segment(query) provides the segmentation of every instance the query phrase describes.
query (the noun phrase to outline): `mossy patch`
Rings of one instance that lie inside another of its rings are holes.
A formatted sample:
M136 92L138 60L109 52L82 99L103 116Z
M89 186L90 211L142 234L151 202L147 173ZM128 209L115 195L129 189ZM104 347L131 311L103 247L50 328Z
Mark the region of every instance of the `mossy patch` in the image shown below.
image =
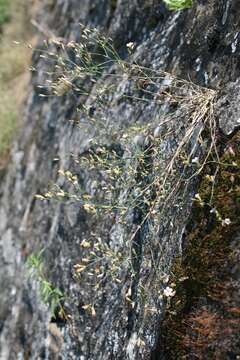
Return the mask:
M178 258L173 269L174 279L177 285L176 293L163 325L163 335L161 339L160 352L165 354L168 359L229 359L238 354L240 326L240 304L237 293L239 289L234 277L234 273L238 267L240 250L234 240L240 228L240 173L239 169L240 163L240 133L224 144L224 154L218 160L214 155L205 169L198 196L199 201L194 203L193 215L184 244L185 249L183 258Z

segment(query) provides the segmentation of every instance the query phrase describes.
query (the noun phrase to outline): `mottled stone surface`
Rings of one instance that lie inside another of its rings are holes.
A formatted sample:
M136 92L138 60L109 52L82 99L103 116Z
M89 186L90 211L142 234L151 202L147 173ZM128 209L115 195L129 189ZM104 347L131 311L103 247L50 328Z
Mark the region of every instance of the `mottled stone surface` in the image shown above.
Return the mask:
M1 181L0 198L0 359L72 359L89 360L132 359L151 359L161 327L160 321L164 315L164 303L159 294L163 284L147 261L151 249L160 272L168 274L175 256L181 254L182 236L190 216L192 199L197 190L197 181L193 180L167 208L163 213L155 214L159 224L151 234L146 228L140 232L138 262L134 263L136 276L132 280L128 264L123 264L120 284L108 279L97 292L86 283L76 281L73 277L73 267L82 256L81 241L90 237L93 232L101 235L113 248L128 241L128 228L118 227L107 217L98 221L85 212L76 203L70 206L59 203L42 203L35 200L34 196L45 189L51 180L56 181L58 168L72 168L71 153L78 154L88 149L90 141L96 129L87 127L87 134L71 126L67 120L79 116L75 108L84 100L72 92L61 97L40 98L37 85L42 85L45 78L43 71L46 67L44 61L35 54L32 61L40 72L34 74L25 112L22 132L12 151L13 156L5 176ZM168 12L160 1L140 0L130 1L58 0L54 2L46 1L45 8L39 18L43 23L43 28L66 41L79 40L81 34L79 22L91 27L97 27L112 37L121 56L127 57L126 43L134 42L136 48L131 58L156 70L166 70L200 85L216 89L233 89L233 98L228 99L228 116L219 121L223 131L228 133L233 130L232 119L240 118L239 107L235 100L240 92L237 80L239 75L239 4L238 0L226 1L196 1L193 9L175 13ZM152 124L155 129L164 117L173 111L167 106L118 100L122 91L131 90L128 79L121 78L116 91L107 101L107 107L99 112L99 116L104 116L108 127L123 129L135 124ZM37 284L28 279L26 268L27 255L46 246L45 267L50 280L66 294L65 306L72 319L67 323L52 323L49 311L40 301L37 291ZM181 140L186 124L185 114L176 110L169 124L162 131L175 130L161 145L163 167ZM81 175L86 186L94 189L94 179L86 172ZM91 317L81 306L93 302L97 316ZM146 314L141 290L142 286L146 289L148 306L155 310ZM124 297L131 287L134 306L130 306ZM220 102L219 111L223 115L225 104ZM195 148L197 143L193 135L191 149ZM100 81L109 83L104 73ZM231 80L235 85L228 85Z
M235 82L230 82L227 86L223 88L220 94L220 98L217 105L218 111L217 109L217 114L219 122L220 127L225 134L228 135L232 134L234 131L238 131L240 127L239 110L239 79Z

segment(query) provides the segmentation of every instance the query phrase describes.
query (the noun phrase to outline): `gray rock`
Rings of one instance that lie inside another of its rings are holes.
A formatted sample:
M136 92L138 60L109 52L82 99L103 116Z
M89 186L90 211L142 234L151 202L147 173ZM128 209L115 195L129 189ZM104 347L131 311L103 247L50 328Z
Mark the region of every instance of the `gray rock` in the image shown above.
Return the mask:
M106 69L96 84L84 83L92 95L86 100L77 93L70 92L61 97L42 98L38 96L37 85L45 83L47 64L34 53L33 65L40 71L32 76L33 91L28 101L22 134L14 149L13 159L1 184L0 193L0 271L1 287L0 310L0 358L4 360L27 359L135 360L162 359L161 354L154 354L165 310L165 302L161 296L164 286L162 276L168 275L175 257L182 255L182 237L190 217L192 200L198 189L198 182L195 178L170 201L163 202L154 210L155 217L135 234L133 243L130 236L137 227L137 207L129 214L125 225L116 227L114 218L107 215L97 218L88 213L80 207L67 209L67 205L36 201L34 195L44 190L51 181L58 182L58 166L53 159L60 158L60 167L78 172L83 187L90 186L98 177L88 169L79 168L72 161L71 152L77 156L94 147L93 139L109 147L113 145L106 133L106 128L116 137L124 130L137 125L151 124L156 131L158 125L168 117L172 118L164 128L164 134L169 133L158 146L160 150L158 176L164 178L168 164L182 140L188 125L189 118L184 109L176 102L172 104L126 100L123 96L134 91L134 84L125 75L117 84L114 77L108 76L115 68ZM79 41L81 33L79 22L100 29L111 36L120 54L126 55L126 43L133 41L136 45L136 50L129 59L156 70L170 71L180 78L186 79L203 86L227 88L226 93L217 105L221 128L227 134L235 129L240 118L238 84L239 71L237 59L240 49L235 37L239 16L239 5L236 0L226 1L211 0L209 4L196 1L192 9L181 12L169 12L160 4L149 6L150 1L58 0L49 5L48 1L40 16L44 28L50 28L52 33L61 38ZM86 251L79 245L84 239L90 241L96 234L107 244L120 252L126 253L119 275L121 282L114 281L110 276L102 281L98 289L91 286L84 277L79 280L73 277L74 265L79 263ZM36 284L29 280L26 265L27 256L38 251L45 246L44 270L48 279L66 294L65 306L69 321L62 323L58 318L53 320L47 307L41 303ZM80 117L77 108L80 103L95 106L93 100L97 87L105 83L109 89L111 84L115 88L101 108L92 109L98 124L104 123L104 128L86 124L79 129L73 128L67 120ZM132 189L131 179L118 195L123 204L126 197L140 192L138 188ZM196 134L190 140L190 151L194 148L194 156L200 152ZM96 309L96 316L92 316L81 306L91 304ZM180 177L177 173L165 186L171 190ZM139 135L134 141L143 144L145 140ZM97 195L104 197L104 190L100 187ZM163 86L174 86L168 79ZM234 40L234 53L229 52ZM186 92L192 93L187 84ZM201 66L195 67L197 59ZM116 244L118 236L120 246ZM127 293L131 299L126 299Z
M229 135L238 129L240 129L240 83L239 79L235 82L231 82L225 87L220 94L220 98L217 103L216 108L217 108L216 115L219 121L219 125L223 132L227 135Z

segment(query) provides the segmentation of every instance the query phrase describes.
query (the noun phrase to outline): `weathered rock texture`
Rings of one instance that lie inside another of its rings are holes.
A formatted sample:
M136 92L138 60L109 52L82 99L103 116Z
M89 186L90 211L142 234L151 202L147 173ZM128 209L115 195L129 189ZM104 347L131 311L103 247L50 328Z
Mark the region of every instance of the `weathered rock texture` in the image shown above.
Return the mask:
M35 200L35 193L42 193L50 181L57 181L58 168L70 169L79 175L85 187L94 192L94 176L86 170L82 171L73 164L70 154L80 154L90 148L90 139L96 136L99 141L109 146L113 145L103 133L99 135L94 127L86 126L86 132L72 127L68 120L78 118L77 107L84 101L92 106L91 99L85 99L72 91L61 97L40 97L38 85L42 85L46 78L43 70L47 69L46 62L35 53L32 61L38 72L33 74L31 88L24 117L25 121L20 137L14 146L12 160L1 183L0 202L0 284L1 288L0 305L0 359L79 359L83 360L134 359L170 359L166 348L161 347L161 322L164 317L165 302L161 295L165 285L160 275L169 274L175 258L182 255L182 237L191 217L192 198L198 191L199 180L195 177L182 189L162 212L161 205L155 215L157 225L150 231L150 225L144 226L135 235L129 261L123 262L120 277L120 284L109 277L102 281L100 289L92 288L84 277L78 281L74 276L73 267L83 258L82 240L92 238L94 233L108 243L111 248L121 251L129 240L129 235L141 220L142 214L129 217L127 227L116 226L112 217L104 216L98 219L88 213L77 203L70 204L41 202ZM222 150L231 133L237 131L240 115L238 102L239 96L239 0L195 1L193 9L174 13L168 12L160 0L117 0L58 0L53 2L47 1L40 17L45 33L70 41L79 41L81 35L80 22L90 27L97 27L112 38L120 55L127 60L126 44L133 41L136 48L129 61L133 58L143 65L158 70L168 71L202 86L218 90L220 99L216 106L221 128L216 135ZM188 121L186 113L178 106L132 101L121 98L122 92L133 91L129 79L122 77L103 109L96 109L96 114L105 121L106 127L121 130L137 123L141 125L151 124L155 127L171 114L171 120L160 132L166 133L171 130L171 134L161 143L162 163L164 168L181 141ZM28 255L45 247L44 266L48 278L64 292L66 299L64 305L67 314L71 316L68 321L53 320L46 306L41 304L36 283L28 279L26 265ZM197 134L192 134L189 152L194 148L194 155L201 158L206 150L197 143ZM81 306L92 304L97 312L95 317ZM106 72L99 78L99 83L110 85ZM89 90L94 94L97 85L85 83ZM231 307L239 308L238 299L235 295ZM235 359L238 354L234 352L223 359ZM233 245L238 242L236 225ZM235 269L234 274L239 276L239 270Z

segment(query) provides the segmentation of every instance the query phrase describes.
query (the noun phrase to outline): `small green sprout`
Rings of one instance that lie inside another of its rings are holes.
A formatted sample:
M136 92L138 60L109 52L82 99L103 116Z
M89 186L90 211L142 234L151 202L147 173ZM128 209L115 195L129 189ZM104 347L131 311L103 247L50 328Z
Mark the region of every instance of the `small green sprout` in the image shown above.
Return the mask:
M42 258L45 249L42 249L37 255L33 254L28 258L27 265L30 271L30 276L36 280L39 284L41 299L43 303L49 306L52 316L56 318L56 311L60 308L59 315L64 317L64 310L62 306L62 302L64 299L64 295L61 290L55 287L46 277L44 273Z
M169 9L170 10L176 11L177 10L182 10L190 8L193 6L193 0L163 0Z

